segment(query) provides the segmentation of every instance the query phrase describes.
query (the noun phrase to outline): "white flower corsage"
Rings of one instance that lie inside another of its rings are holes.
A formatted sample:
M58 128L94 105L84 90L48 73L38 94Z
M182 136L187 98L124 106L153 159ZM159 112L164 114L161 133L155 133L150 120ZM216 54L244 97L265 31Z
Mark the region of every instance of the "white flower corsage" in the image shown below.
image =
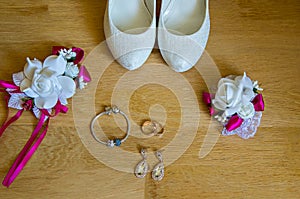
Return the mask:
M259 86L257 81L252 81L244 72L244 76L229 76L220 80L218 84L218 88L215 95L208 93L203 93L203 99L209 108L210 114L220 122L223 124L224 128L223 127L222 135L231 135L236 134L245 139L247 139L254 136L260 123L262 115L262 111L264 111L264 103L262 95L258 92L263 90Z
M74 48L67 49L64 47L53 47L53 55L48 56L43 62L34 58L33 60L26 58L27 62L24 67L24 70L18 73L13 74L13 83L20 88L20 93L13 90L8 90L11 97L8 103L8 107L18 109L22 109L25 102L32 100L32 109L45 109L49 110L54 108L59 101L63 105L67 105L67 99L72 97L76 91L76 87L83 89L83 87L79 85L83 83L85 84L90 81L90 77L84 66L78 66L79 62L83 59L83 50L79 48ZM20 97L21 92L25 97Z
M21 116L24 111L28 110L32 111L39 121L30 138L17 158L17 159L6 176L2 184L8 187L14 180L38 147L46 134L50 118L55 116L59 113L65 113L68 111L67 104L67 99L72 97L76 91L76 87L82 89L92 80L85 66L79 64L84 56L84 52L82 49L74 47L69 49L61 46L55 46L52 50L52 55L48 56L43 62L35 58L33 59L27 58L23 71L12 75L13 82L9 82L0 80L0 92L5 92L8 94L7 99L7 107L17 109L18 111L15 116L14 116L5 122L0 129L0 137L7 127Z

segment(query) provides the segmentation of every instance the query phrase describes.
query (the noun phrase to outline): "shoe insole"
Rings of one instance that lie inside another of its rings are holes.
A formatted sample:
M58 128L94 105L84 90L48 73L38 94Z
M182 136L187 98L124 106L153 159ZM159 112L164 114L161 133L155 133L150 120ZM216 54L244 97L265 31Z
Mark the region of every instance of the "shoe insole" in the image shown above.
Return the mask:
M144 0L113 0L112 10L111 17L113 22L117 28L121 31L129 33L136 33L136 34L144 32L146 28L150 26L152 21L152 17L150 13L148 12L153 12L153 7L152 8L148 10L147 5L146 5Z
M165 0L166 2L165 1L166 10L164 10L164 13L167 13L164 19L165 25L167 29L171 32L175 34L185 35L189 35L194 33L198 31L201 27L204 21L205 15L206 5L207 7L205 0Z

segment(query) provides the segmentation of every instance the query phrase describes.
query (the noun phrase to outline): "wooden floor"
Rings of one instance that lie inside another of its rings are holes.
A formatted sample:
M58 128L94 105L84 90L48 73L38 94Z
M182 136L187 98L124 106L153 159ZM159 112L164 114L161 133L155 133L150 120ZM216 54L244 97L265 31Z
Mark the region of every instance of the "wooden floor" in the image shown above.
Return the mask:
M186 105L179 102L172 90L157 84L144 85L136 90L128 101L132 121L139 124L148 118L149 107L156 104L156 108L166 112L165 126L166 132L162 138L152 138L144 139L132 136L117 150L130 153L134 158L120 157L115 149L108 150L92 142L88 144L84 138L89 132L83 132L76 127L87 124L75 119L81 114L86 120L94 116L77 112L78 99L85 99L76 97L69 104L70 111L65 115L61 115L51 121L49 131L41 146L9 189L0 186L0 199L26 198L210 198L299 198L300 174L300 17L300 4L299 0L279 1L267 0L263 1L253 0L210 1L211 31L207 51L217 66L222 76L233 74L242 74L245 70L250 77L260 81L263 88L266 106L261 125L255 137L245 141L236 136L220 137L210 153L203 158L199 158L199 152L209 127L210 120L200 97L201 92L207 90L207 86L197 70L193 69L183 74L192 87L198 101L195 107L186 107L192 109L199 109L201 115L199 128L187 148L180 154L181 145L167 149L172 151L163 153L167 166L164 179L158 183L153 181L150 174L144 179L137 179L132 173L119 171L128 169L128 164L134 166L141 158L137 151L139 146L147 147L152 166L156 161L152 151L163 148L176 139L176 134L182 114L181 109ZM0 60L0 80L11 80L11 74L22 70L27 57L43 59L50 54L52 45L76 46L83 48L87 55L105 40L103 29L103 18L106 4L105 0L72 1L51 0L0 0ZM9 127L0 139L0 178L3 178L25 143L37 122L30 112L23 114L21 119ZM96 85L96 96L85 95L85 98L95 100L93 104L83 104L87 110L92 107L98 112L111 103L112 93L117 82L127 71L114 62L107 67L101 77L94 78L94 82L83 92L94 93L91 86ZM145 65L165 64L156 48ZM116 124L107 119L102 123L104 132L109 136L114 135L110 129L116 129ZM5 101L0 100L0 123L5 121L7 112ZM98 69L104 65L90 65L86 66L96 72L91 75L96 77ZM127 74L137 74L149 69L145 67ZM169 82L176 82L175 77L169 76ZM111 156L108 163L100 160ZM167 73L173 73L166 66ZM95 60L104 55L94 56ZM122 135L121 129L115 131ZM133 134L142 134L136 130ZM0 93L1 100L5 94ZM125 103L122 99L115 99ZM190 98L186 95L188 103ZM79 92L78 96L84 95Z

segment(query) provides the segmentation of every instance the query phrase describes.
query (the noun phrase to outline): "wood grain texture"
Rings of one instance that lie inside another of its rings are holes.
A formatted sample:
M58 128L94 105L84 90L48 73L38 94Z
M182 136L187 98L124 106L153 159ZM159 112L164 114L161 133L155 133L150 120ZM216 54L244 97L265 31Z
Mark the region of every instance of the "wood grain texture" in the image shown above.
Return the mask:
M133 174L120 172L110 168L93 157L82 143L75 127L71 100L69 105L70 110L67 114L59 116L52 121L47 136L36 153L10 188L0 187L0 199L21 198L299 198L300 174L300 82L300 4L298 0L279 1L237 0L219 1L210 1L211 23L211 33L207 47L207 51L216 63L222 75L241 74L245 71L254 79L258 80L263 84L266 106L261 125L256 136L250 140L244 141L236 136L220 137L210 154L203 159L199 159L198 153L208 127L209 118L199 96L207 87L195 68L184 74L192 86L198 96L201 121L196 137L186 152L176 161L166 168L165 178L159 183L153 182L149 174L144 180L136 179ZM79 46L88 54L100 43L105 40L103 29L103 17L106 4L104 0L73 1L45 0L12 0L8 1L0 0L0 56L1 60L0 79L10 80L12 73L22 70L27 56L43 59L50 54L52 45ZM171 115L166 122L167 134L161 139L144 139L130 138L123 150L137 153L137 145L144 145L152 149L159 148L166 145L174 138L180 115L180 105L171 91L158 85L147 85L137 90L129 101L133 120L138 123L146 119L149 106L156 103L171 107L166 112ZM30 113L25 113L20 120L10 126L0 140L0 178L3 178L32 131L37 121ZM103 110L103 105L109 104L113 86L126 70L120 67L116 62L109 66L97 87L95 107L97 112ZM147 63L164 63L158 50L154 50ZM4 100L0 100L0 123L5 122L7 111ZM110 127L115 129L114 122L105 125L105 134L110 135ZM0 92L1 99L5 96Z

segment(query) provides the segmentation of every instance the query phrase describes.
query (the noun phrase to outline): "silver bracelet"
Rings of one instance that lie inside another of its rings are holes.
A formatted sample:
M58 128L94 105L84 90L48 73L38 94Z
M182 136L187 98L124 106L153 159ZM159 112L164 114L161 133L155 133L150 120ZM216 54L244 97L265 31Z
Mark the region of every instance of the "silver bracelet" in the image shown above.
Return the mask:
M112 106L114 107L106 107L104 112L102 112L94 117L90 125L91 133L95 140L100 143L109 147L119 146L124 142L126 141L129 136L130 132L130 123L129 119L125 113L120 110L117 106ZM127 123L127 129L125 137L122 139L117 138L113 140L109 140L106 142L100 140L95 134L94 129L94 125L97 119L102 116L105 115L111 115L114 114L121 114L125 119Z

